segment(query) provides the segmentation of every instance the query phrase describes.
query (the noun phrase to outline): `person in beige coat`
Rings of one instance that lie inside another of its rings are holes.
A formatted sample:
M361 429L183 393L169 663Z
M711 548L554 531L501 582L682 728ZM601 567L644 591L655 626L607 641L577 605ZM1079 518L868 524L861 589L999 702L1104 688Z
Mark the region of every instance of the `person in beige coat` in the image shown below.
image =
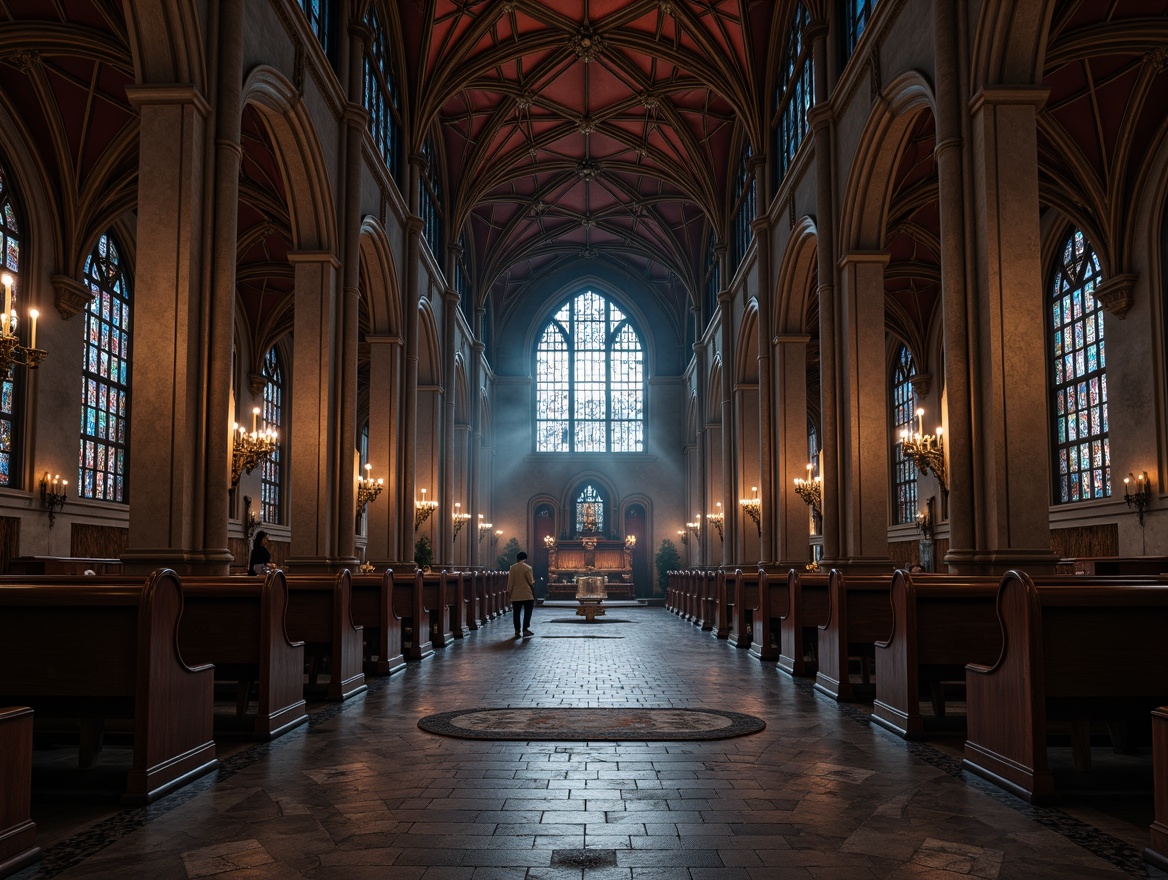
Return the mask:
M520 617L522 611L523 617L522 637L534 636L530 626L535 601L533 591L534 579L532 567L526 563L527 556L526 552L519 552L516 557L517 561L509 568L508 593L512 606L515 631L515 638L521 638Z

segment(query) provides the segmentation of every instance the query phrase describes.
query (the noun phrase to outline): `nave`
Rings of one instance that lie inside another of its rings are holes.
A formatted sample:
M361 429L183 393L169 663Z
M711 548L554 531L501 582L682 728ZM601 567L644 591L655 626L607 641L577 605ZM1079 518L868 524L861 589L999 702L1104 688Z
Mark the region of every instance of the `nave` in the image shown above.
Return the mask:
M29 878L343 878L347 880L537 880L758 880L778 878L1047 878L1164 877L1139 858L1151 812L1127 822L1100 813L1089 803L1037 809L961 771L955 748L904 743L867 726L866 709L837 704L659 608L613 609L608 621L591 625L574 622L570 610L544 606L534 613L535 638L513 640L509 618L500 619L388 679L373 679L366 695L315 711L308 724L269 744L245 748L223 759L222 769L147 807L109 815L92 827L36 814L46 859L16 877ZM460 708L501 707L634 707L727 709L759 716L768 726L759 733L720 741L639 743L487 742L435 736L416 727L421 716ZM560 867L582 848L590 851L600 868Z

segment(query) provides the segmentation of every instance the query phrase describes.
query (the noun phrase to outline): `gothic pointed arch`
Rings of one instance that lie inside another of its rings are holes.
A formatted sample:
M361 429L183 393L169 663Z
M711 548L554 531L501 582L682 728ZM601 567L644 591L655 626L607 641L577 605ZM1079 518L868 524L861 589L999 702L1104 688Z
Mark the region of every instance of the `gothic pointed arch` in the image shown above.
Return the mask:
M361 270L360 279L362 294L369 312L371 332L377 335L400 336L403 332L401 316L401 291L397 266L384 228L375 218L365 217L361 226L360 250Z
M128 38L133 57L136 82L140 84L190 84L205 94L207 86L204 39L200 24L203 19L194 0L137 0L126 5Z
M804 216L797 222L788 239L777 273L777 293L775 299L773 335L795 334L817 332L817 328L808 327L806 321L810 310L809 301L818 296L817 285L817 231L813 218Z
M1050 20L1057 4L1055 0L1034 0L1020 4L1014 0L991 0L982 4L973 35L973 49L971 55L971 94L975 95L983 88L999 85L1037 85L1041 80Z

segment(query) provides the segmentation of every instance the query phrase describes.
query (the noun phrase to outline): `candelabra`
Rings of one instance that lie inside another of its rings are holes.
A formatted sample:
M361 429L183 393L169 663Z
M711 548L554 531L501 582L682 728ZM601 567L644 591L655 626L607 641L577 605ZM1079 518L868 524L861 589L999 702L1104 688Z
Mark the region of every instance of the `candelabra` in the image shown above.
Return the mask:
M29 311L30 323L29 346L21 346L17 332L17 314L12 308L12 287L15 282L12 275L5 273L0 278L4 291L4 311L0 317L0 379L9 379L12 365L22 365L34 370L47 355L47 351L36 348L37 322L40 313L34 308Z
M471 514L461 512L461 506L460 502L455 502L455 510L452 514L453 530L453 540L456 540L458 534L467 521L471 518Z
M1128 477L1124 478L1125 489L1124 500L1129 508L1135 506L1140 527L1144 526L1145 509L1149 505L1151 498L1150 480L1146 472L1142 472L1134 477L1130 471Z
M932 540L934 532L934 519L933 515L934 501L934 497L928 497L926 504L926 509L917 513L916 518L916 527L925 540Z
M383 490L383 479L379 478L375 480L370 476L371 464L365 463L366 476L358 481L357 494L357 510L358 516L364 516L368 504L373 502Z
M754 522L759 535L761 535L761 521L760 517L761 509L760 501L757 494L757 487L752 487L753 497L740 499L739 503L742 509Z
M501 537L503 533L503 529L497 529L491 536L490 541L490 545L493 552L497 547L498 542Z
M680 541L683 546L688 546L688 535L686 529L678 529L677 532Z
M48 512L50 530L54 525L56 512L62 510L67 498L67 481L61 481L59 475L54 475L50 483L49 474L46 470L40 484L42 505Z
M478 530L478 541L480 545L484 537L490 533L493 527L493 523L488 522L484 522L484 516L479 513L477 526Z
M700 517L697 517L696 521L688 522L686 524L686 529L693 534L694 538L700 538Z
M543 537L543 542L546 548L550 549L556 546L556 540L554 536L550 535L547 535Z
M421 500L415 500L415 532L419 529L421 524L427 520L438 507L438 502L433 500L426 500L426 488L420 490L422 496Z
M807 464L808 475L806 479L796 478L794 482L796 492L806 504L810 506L815 516L822 517L822 477L813 474L814 464Z
M260 431L257 427L257 421L261 410L257 406L253 410L252 429L250 433L237 423L233 423L232 472L231 486L235 488L244 472L249 474L275 453L278 442L277 432L266 426Z
M585 550L590 551L596 550L597 542L597 538L594 536L586 536L582 538L582 544Z
M917 432L902 431L900 438L902 454L916 466L922 475L927 475L931 469L938 482L944 497L948 496L944 450L942 435L942 427L937 427L935 435L927 435L923 433L922 425L923 409L917 409L918 428Z
M631 551L635 547L637 540L635 535L630 534L626 536L625 541L625 547Z
M716 505L718 509L716 512L707 514L706 518L716 527L720 541L724 540L723 524L724 520L724 512L721 510L722 506L721 502L717 502Z

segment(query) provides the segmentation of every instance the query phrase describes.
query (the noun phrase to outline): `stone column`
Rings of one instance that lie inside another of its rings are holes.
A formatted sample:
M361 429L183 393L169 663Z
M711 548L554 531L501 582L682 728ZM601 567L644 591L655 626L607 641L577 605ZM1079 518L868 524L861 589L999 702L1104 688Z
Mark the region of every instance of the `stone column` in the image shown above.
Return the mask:
M993 87L982 90L972 101L972 148L976 214L976 264L982 268L977 293L977 313L983 317L979 335L978 391L982 489L984 500L985 545L974 553L974 565L991 572L1016 567L1042 572L1058 560L1050 548L1048 508L1051 490L1046 370L1035 368L1034 352L1045 350L1045 321L1040 246L1036 115L1048 92L1031 88Z
M949 550L944 561L955 574L969 570L975 545L975 512L979 507L973 475L972 390L970 379L970 330L967 318L965 193L961 109L966 103L961 93L956 36L956 8L952 0L938 0L934 3L937 106L937 140L935 155L938 168L945 389L947 401L945 440L948 458L949 518Z
M454 536L452 514L455 510L455 494L457 486L455 459L456 388L455 333L460 296L452 287L446 286L443 291L442 362L443 372L442 407L440 420L442 436L442 451L439 460L439 470L443 508L442 528L438 531L439 541L443 546L441 553L435 552L435 563L452 565ZM453 258L447 261L447 277L453 277ZM460 508L461 513L470 513L469 508Z
M775 448L774 444L775 426L773 404L771 347L774 282L771 276L771 247L769 219L765 211L767 187L765 157L759 156L752 160L759 205L761 213L752 222L756 243L757 298L758 306L757 341L759 356L758 376L759 428L759 473L761 509L761 530L759 548L759 564L766 564L774 559L773 543L778 531L776 514L779 509L779 490L774 481Z
M135 350L146 355L132 359L133 404L130 430L137 439L129 464L129 477L133 500L129 510L129 547L122 557L127 573L141 573L165 566L184 574L203 569L202 518L195 515L195 498L207 489L200 476L206 448L199 442L205 389L200 388L204 336L197 319L205 256L203 248L204 169L208 104L190 85L129 87L126 94L140 116L136 259L136 287L141 307L134 314L133 335ZM220 500L226 505L226 475Z
M733 296L729 290L722 290L718 297L720 316L720 345L722 361L721 413L722 417L722 436L721 440L723 537L720 564L727 569L735 562L737 502L737 468L733 453L737 449L733 391L735 382L734 369L735 363L733 334ZM723 248L723 270L722 277L726 279L725 252Z
M809 525L811 521L809 508L794 489L794 479L806 479L809 456L807 426L807 352L810 336L804 335L779 336L776 342L775 385L778 397L775 412L780 431L776 445L776 503L773 508L778 518L776 533L778 537L776 574L794 568L801 570L810 559Z
M841 506L840 510L841 542L840 562L850 570L865 568L889 569L887 532L889 517L889 461L891 442L888 429L887 374L884 310L884 269L890 256L885 253L849 253L841 259L842 279L840 294L839 328L841 339L839 381L841 411L840 454Z
M468 405L470 409L469 415L470 431L468 457L468 471L469 503L475 515L471 524L475 530L469 560L471 565L480 565L485 558L485 548L478 529L478 514L482 514L485 522L491 522L489 497L482 481L482 450L481 388L483 372L482 366L485 353L485 344L481 341L485 309L477 307L474 331L473 356L470 368Z
M816 214L821 390L821 413L820 438L822 454L823 502L823 562L828 566L840 557L840 503L842 488L839 462L840 448L836 352L837 348L836 305L836 253L834 207L835 201L835 179L833 159L834 116L829 102L830 94L826 22L815 22L807 30L807 36L812 42L814 69L815 106L807 113L813 136L816 174Z
M688 499L687 503L697 505L696 516L700 532L692 537L697 543L697 564L702 567L708 565L708 554L706 540L709 530L705 521L707 476L710 447L707 435L706 401L708 374L708 363L707 344L695 341L693 348L695 355L695 378L697 435L696 442L697 468L697 482L694 488L694 498ZM700 309L695 306L692 310L695 323L695 338L700 340ZM694 514L687 510L687 516Z
M368 539L366 558L379 568L401 558L395 506L401 497L399 471L395 465L398 457L397 435L401 398L400 391L402 351L401 337L370 336L366 339L370 349L370 387L378 392L370 394L370 416L369 460L373 465L372 475L387 480L382 496L367 507Z
M337 509L337 458L344 453L352 467L352 450L338 450L338 408L336 399L338 360L336 348L338 336L337 282L340 266L333 255L326 252L293 252L287 256L294 269L294 311L291 424L289 449L290 483L284 488L287 492L293 554L287 559L288 568L309 571L327 571L338 562L335 542Z

